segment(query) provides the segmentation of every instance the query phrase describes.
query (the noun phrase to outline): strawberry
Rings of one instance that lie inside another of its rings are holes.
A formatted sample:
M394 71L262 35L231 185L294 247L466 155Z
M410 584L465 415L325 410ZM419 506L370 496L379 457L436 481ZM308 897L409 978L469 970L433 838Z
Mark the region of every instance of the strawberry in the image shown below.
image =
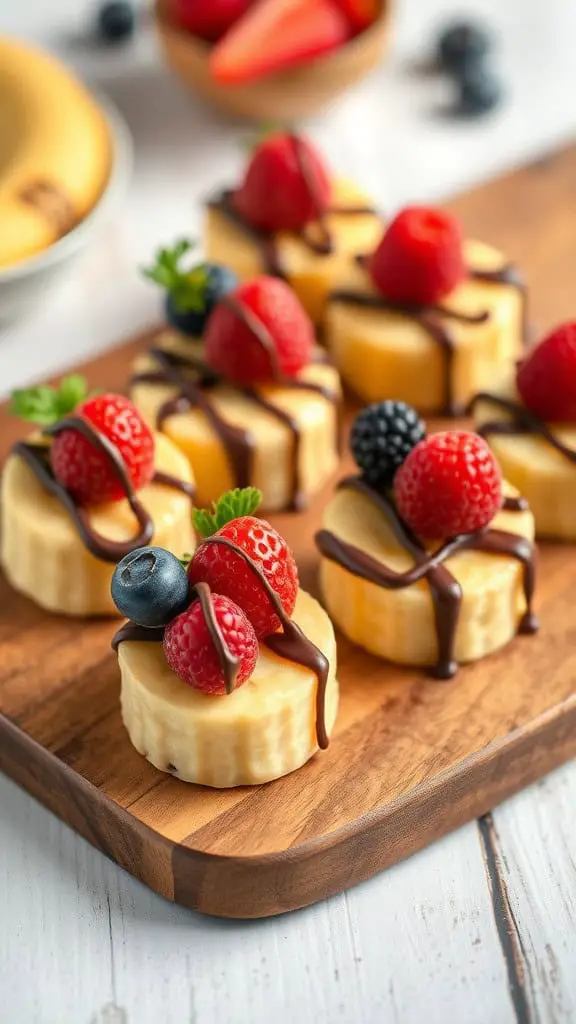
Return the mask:
M377 0L335 0L346 17L351 27L355 32L359 32L365 29L376 20L378 15L380 6Z
M235 22L243 16L254 0L172 0L170 14L174 23L188 32L210 42L214 42L221 38Z
M133 403L123 396L109 393L85 400L75 411L75 415L86 420L115 447L121 457L133 487L136 491L149 483L154 473L154 436ZM52 469L57 479L75 498L80 504L92 505L119 500L125 497L125 492L108 458L78 431L71 428L58 433L53 440L50 453Z
M395 499L399 513L415 533L427 538L447 538L484 529L499 511L502 503L502 475L495 458L485 441L474 433L454 430L430 435L417 444L397 471L394 480Z
M411 207L403 209L387 227L380 243L369 262L369 271L376 288L390 301L402 304L431 305L450 293L466 276L461 228L457 220L447 213L436 209L424 207Z
M216 371L237 384L249 384L296 376L310 360L314 343L314 331L311 321L296 296L285 282L277 278L261 276L242 285L215 307L209 319L204 336L205 361Z
M196 599L189 607L166 626L163 643L166 660L171 668L185 683L205 693L220 695L227 694L224 672L219 653L213 641L200 601ZM234 690L242 685L253 673L258 657L258 642L253 628L243 611L227 597L212 592L207 599L211 601L214 615L229 655L237 660L237 673L234 680Z
M576 322L568 322L559 327L536 346L519 366L517 374L517 386L521 397L528 409L545 421L559 421L576 422Z
M207 582L213 591L224 594L241 607L252 624L259 640L280 629L281 622L259 578L258 569L278 597L286 614L291 615L295 605L298 588L298 572L294 558L286 542L268 522L252 515L261 499L261 493L252 487L223 494L211 512L195 511L195 524L198 532L206 538L198 547L189 565L188 572L191 584ZM236 551L224 544L217 542L223 540L233 543L256 565L257 571Z
M350 27L336 0L259 0L216 46L211 56L210 67L215 80L222 84L235 84L250 81L306 62L341 47L350 37Z
M331 196L330 175L322 156L315 146L306 138L285 133L276 133L263 140L254 153L248 165L242 186L236 191L234 198L235 206L243 217L257 228L269 231L298 231L310 222L319 218L329 207Z

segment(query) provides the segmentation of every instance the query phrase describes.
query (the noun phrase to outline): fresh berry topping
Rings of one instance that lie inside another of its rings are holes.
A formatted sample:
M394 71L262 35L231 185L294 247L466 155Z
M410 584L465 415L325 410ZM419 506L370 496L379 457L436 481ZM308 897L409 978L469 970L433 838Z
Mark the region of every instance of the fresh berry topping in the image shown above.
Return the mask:
M260 229L268 231L298 231L327 211L331 197L330 175L322 156L315 146L306 138L285 133L278 133L265 138L257 148L248 165L243 183L235 194L234 200L236 208L245 219Z
M437 46L438 62L442 69L452 74L459 75L472 64L478 64L492 50L493 42L491 35L483 26L474 23L460 22L452 25L443 31L438 40Z
M350 25L352 30L356 33L365 29L377 19L380 8L379 0L336 0L336 3L345 15Z
M251 81L309 61L339 48L347 41L351 34L350 25L335 0L258 0L216 46L211 56L210 71L218 83L231 84Z
M210 42L216 41L222 37L232 25L246 12L253 0L172 0L170 15L173 22L186 31Z
M523 401L529 410L544 421L559 421L576 422L576 321L563 324L532 349L519 367L517 375L517 387Z
M213 311L205 332L205 359L213 369L235 383L249 384L293 377L310 361L314 344L314 331L311 321L295 294L283 280L262 275L242 285L228 297L230 301L221 302Z
M280 629L281 623L260 579L260 572L279 598L286 614L290 616L294 608L298 589L298 572L292 553L284 540L269 523L250 514L238 515L238 510L248 508L254 511L257 492L253 489L243 489L222 496L214 507L212 513L196 512L194 518L197 531L207 538L199 546L190 563L188 571L191 584L206 582L214 592L226 594L245 611L260 639ZM231 547L230 543L237 546L254 564L256 569ZM216 543L220 539L229 543Z
M502 476L497 462L485 441L476 434L462 431L449 431L428 436L414 448L396 474L394 484L396 502L400 515L416 534L428 538L448 538L461 534L474 532L486 528L502 506Z
M14 391L11 396L10 412L14 415L40 426L49 426L74 411L87 396L87 387L85 378L79 375L71 375L61 380L58 387L42 385L26 389L19 389Z
M369 263L369 269L375 287L391 302L420 305L432 305L449 293L464 279L466 272L463 254L463 241L460 226L456 219L447 213L437 209L422 207L410 207L403 209L388 226L380 243Z
M217 303L227 294L234 290L238 284L238 278L231 270L218 264L205 262L186 268L182 266L182 258L193 249L196 244L186 239L181 239L171 248L163 248L157 252L155 262L152 266L143 270L144 275L162 287L166 291L165 311L168 322L179 331L194 336L201 336L211 313Z
M467 117L478 117L491 111L502 101L503 89L500 80L492 72L480 65L470 65L458 80L455 113Z
M225 673L220 652L215 644L200 601L196 600L181 614L167 625L163 641L166 660L174 672L187 684L208 694L224 695L227 691ZM228 596L212 593L207 600L211 600L213 615L223 642L227 656L237 660L234 688L238 688L252 676L258 657L258 642L253 628L245 614Z
M97 30L101 38L107 42L114 43L125 41L131 37L134 33L136 22L134 10L131 4L123 0L111 0L100 7L97 17Z
M394 475L409 453L424 437L426 432L424 424L412 407L401 401L386 400L366 407L356 418L352 428L350 443L353 456L366 481L376 488L384 490L391 485Z
M142 547L126 555L116 567L112 578L111 591L115 605L123 616L144 627L159 627L165 625L186 609L190 601L188 576L185 567L170 551L156 547Z
M76 410L76 415L87 421L117 449L134 490L139 490L151 481L154 471L154 436L133 403L123 396L112 394L103 394L86 400ZM110 459L87 438L76 429L64 429L54 437L51 448L51 464L55 476L80 504L99 504L124 498L125 492Z

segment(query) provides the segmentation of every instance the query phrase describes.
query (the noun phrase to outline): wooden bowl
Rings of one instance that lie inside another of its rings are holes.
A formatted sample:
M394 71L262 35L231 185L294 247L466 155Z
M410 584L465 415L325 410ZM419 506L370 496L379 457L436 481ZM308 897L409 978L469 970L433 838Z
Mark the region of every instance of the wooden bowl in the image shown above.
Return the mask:
M160 40L167 62L179 78L190 88L208 100L230 113L262 121L287 122L315 114L330 102L336 95L361 78L380 61L388 41L392 0L382 0L381 12L374 24L354 38L340 49L290 70L266 76L248 84L223 85L214 81L209 68L210 44L180 29L169 21L169 0L155 0L155 19Z

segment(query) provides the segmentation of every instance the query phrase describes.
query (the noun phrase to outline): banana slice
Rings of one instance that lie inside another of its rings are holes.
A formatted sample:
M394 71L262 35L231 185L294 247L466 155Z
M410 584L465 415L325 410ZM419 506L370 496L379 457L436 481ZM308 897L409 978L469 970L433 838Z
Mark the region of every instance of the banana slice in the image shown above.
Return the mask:
M51 56L7 37L0 37L0 225L0 267L11 265L46 248L69 230L87 214L100 196L109 177L111 162L111 142L105 118L95 102L70 72Z
M2 479L2 515L1 560L5 574L12 586L49 611L76 616L119 615L109 592L114 565L97 559L85 547L75 526L61 503L46 491L26 463L16 454L7 460ZM139 492L138 496L153 520L155 530L152 543L167 548L178 555L194 550L195 538L192 526L190 498L181 492L153 482ZM136 529L134 514L124 500L92 508L89 514L89 523L96 532L110 540L123 541L133 537ZM189 463L166 437L156 435L156 469L190 483L192 479Z
M259 395L290 417L297 429L298 438L287 423L229 386L218 386L205 392L207 399L227 424L248 432L250 452L245 445L245 453L251 463L249 479L240 479L234 470L234 460L206 413L198 408L168 416L161 429L187 457L194 469L198 505L208 504L230 488L249 484L260 488L264 496L263 509L268 511L305 506L337 467L337 403L317 392L289 388L272 384L255 387ZM130 390L132 399L150 425L155 427L158 412L164 403L178 394L174 386L135 382ZM340 393L339 376L332 366L320 363L307 366L299 378L327 389L336 398ZM201 356L201 344L167 329L155 342L155 347L190 356ZM157 361L150 355L142 355L133 367L137 374L158 369Z
M451 352L414 317L380 308L372 308L334 298L328 301L325 324L325 342L342 377L360 398L367 402L390 398L406 401L424 414L454 411L462 408L475 392L488 386L497 368L514 360L521 352L523 341L523 297L519 287L470 277L442 302L442 308L457 311L463 318L454 318L438 313L432 314L434 322L448 333L452 348ZM478 271L497 271L505 266L504 256L496 250L478 242L466 242L465 252L467 264ZM365 270L350 262L345 275L335 288L376 297Z
M319 324L323 315L327 296L336 283L347 276L351 255L372 251L382 232L382 222L374 212L353 214L332 213L325 219L333 244L333 250L328 254L317 253L296 234L280 232L273 236L278 262L284 270L287 281L291 285L313 321ZM208 259L222 263L235 271L243 281L269 271L263 255L264 247L217 208L209 205L206 214L204 246ZM334 207L370 207L370 201L355 185L346 181L336 181L334 185ZM305 230L308 237L315 238L319 230L313 224Z
M401 665L436 666L446 652L440 652L433 599L429 582L425 579L399 589L388 589L355 575L327 557L321 557L321 586L325 605L332 619L346 636L375 655ZM464 550L446 559L444 566L461 587L462 599L454 636L452 658L457 663L477 660L501 648L511 640L528 611L523 585L523 565L510 555ZM382 512L366 494L343 488L338 490L325 510L323 527L342 541L355 547L395 573L403 573L413 568L415 561L411 554L401 546ZM501 511L492 522L491 528L509 532L531 541L534 534L534 517L527 511ZM507 485L506 494L516 493ZM431 544L428 550L435 550L438 545Z
M576 541L576 463L557 450L543 437L528 433L502 435L488 431L486 439L497 458L506 477L528 500L535 519L536 535L568 541ZM510 423L513 417L497 404L489 401L474 400L473 412L476 429L480 431L486 423ZM514 384L514 375L512 371L501 375L488 390L495 395L522 405ZM549 424L550 433L563 445L576 454L576 424Z
M262 644L253 677L229 696L213 696L202 693L184 684L167 665L161 643L124 641L119 645L118 654L122 682L121 699L123 719L133 745L156 767L185 781L220 788L265 783L300 768L318 749L316 734L316 705L317 677L309 669L278 657ZM333 629L326 613L310 595L300 590L293 618L307 636L326 656L330 665L325 708L326 726L329 734L336 718L338 703L338 685L335 677L336 647Z

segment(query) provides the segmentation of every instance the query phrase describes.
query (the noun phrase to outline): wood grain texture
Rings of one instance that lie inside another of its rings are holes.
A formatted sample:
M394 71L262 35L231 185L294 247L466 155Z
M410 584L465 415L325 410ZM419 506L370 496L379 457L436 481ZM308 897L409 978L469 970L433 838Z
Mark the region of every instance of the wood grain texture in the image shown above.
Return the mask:
M266 916L305 905L363 880L489 808L573 755L576 750L576 632L571 611L576 562L569 549L548 546L542 551L539 602L543 630L537 638L520 638L504 652L461 672L453 684L441 685L414 671L386 666L341 640L339 650L342 709L331 748L295 774L263 788L215 792L194 788L159 774L131 748L119 720L116 659L106 651L114 626L107 622L75 623L44 615L0 582L2 617L0 637L0 766L99 848L163 895L211 914L244 917ZM544 327L570 313L572 280L576 267L576 239L570 230L570 205L576 202L576 150L570 149L454 203L469 230L504 248L535 279L533 308L538 323ZM326 493L304 517L280 516L274 520L296 549L304 584L314 589L316 561L312 537ZM88 365L87 373L93 385L124 386L130 357L142 343L141 339ZM20 428L1 415L2 446L5 450Z

